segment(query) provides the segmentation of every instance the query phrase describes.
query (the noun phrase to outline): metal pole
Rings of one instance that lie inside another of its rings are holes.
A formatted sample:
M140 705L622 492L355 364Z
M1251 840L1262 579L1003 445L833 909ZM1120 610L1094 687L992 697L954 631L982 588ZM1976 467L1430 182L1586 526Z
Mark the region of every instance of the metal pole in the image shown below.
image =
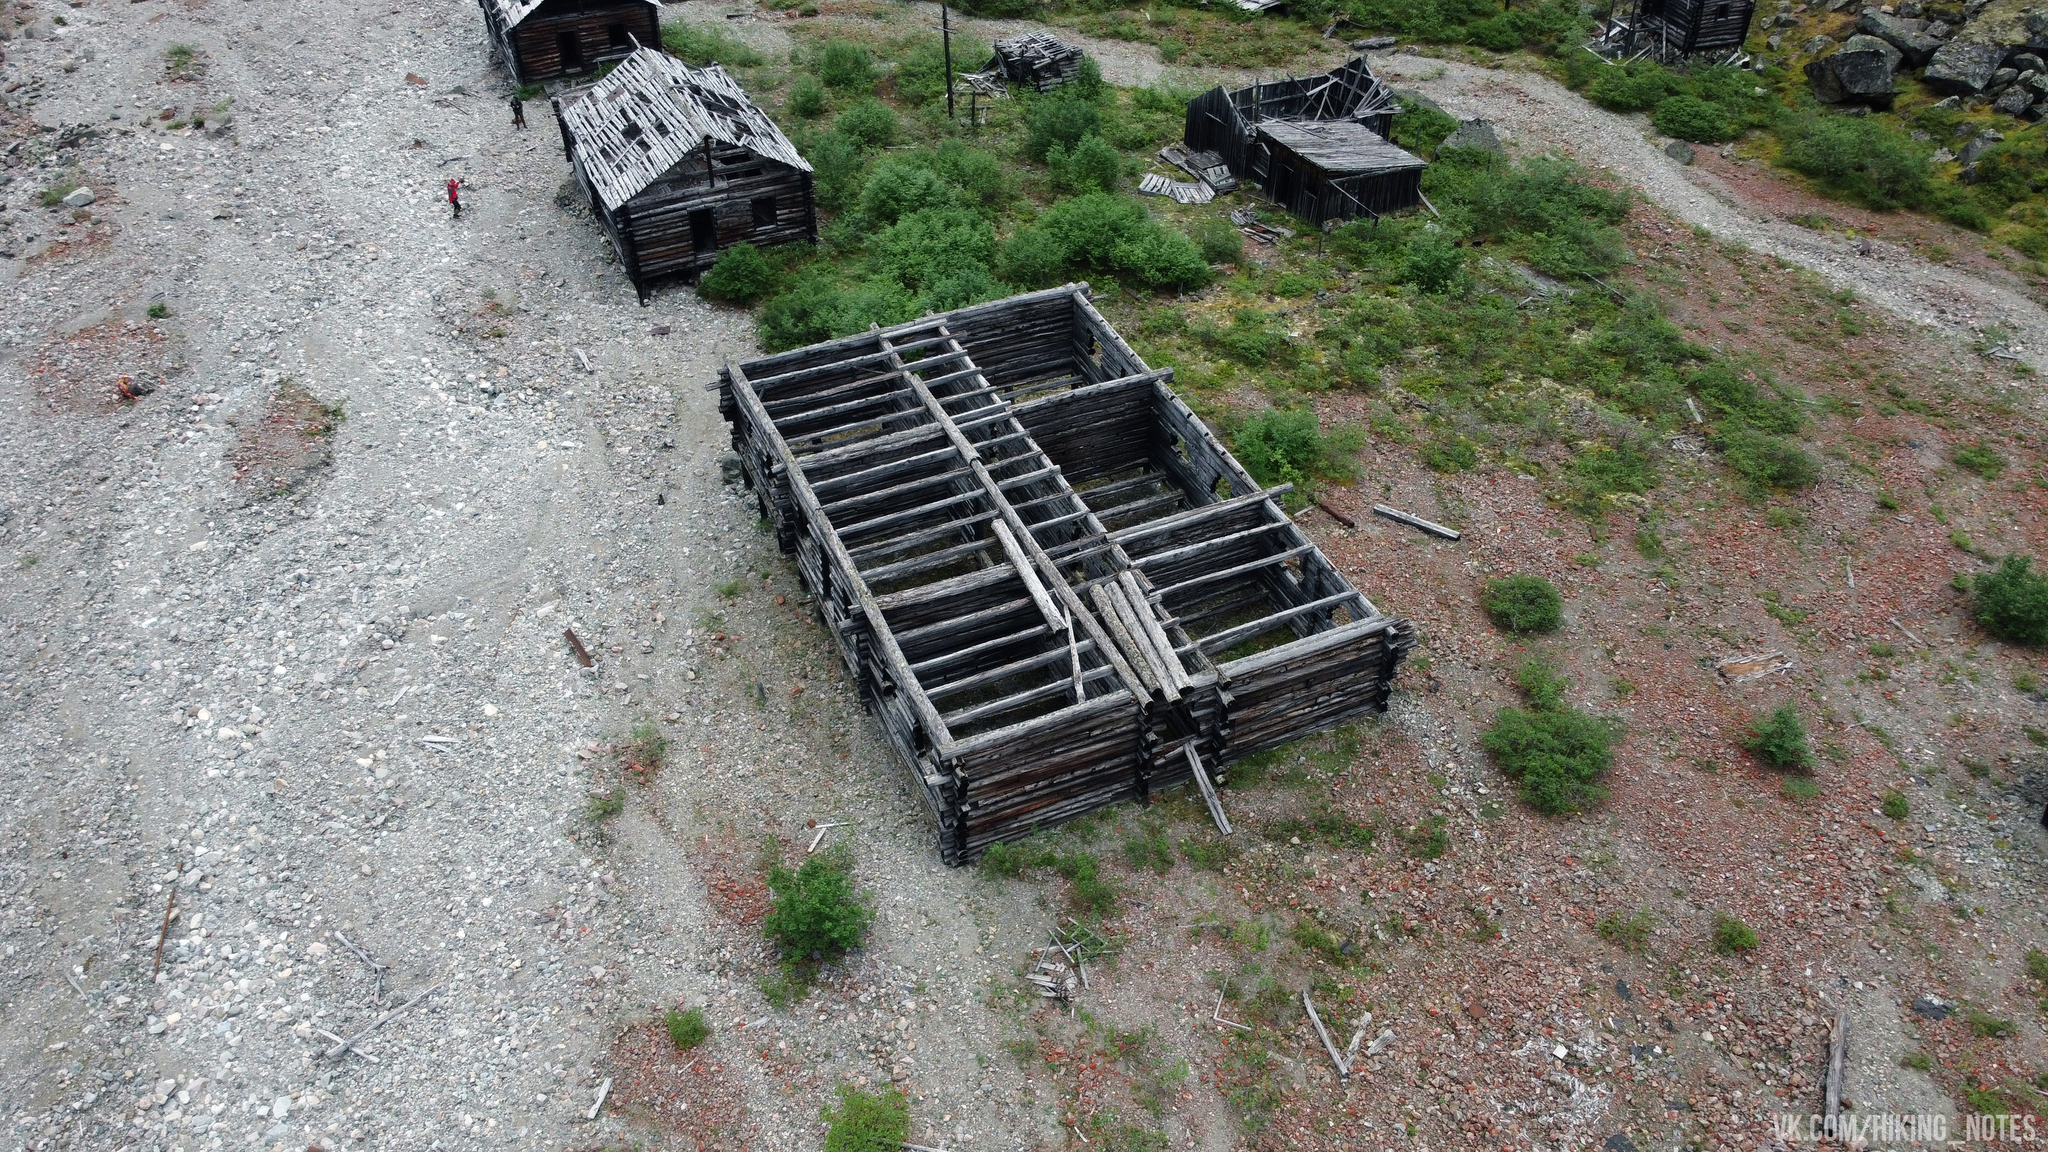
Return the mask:
M955 118L953 71L950 44L949 7L942 1L942 35L946 81L947 103L949 121Z

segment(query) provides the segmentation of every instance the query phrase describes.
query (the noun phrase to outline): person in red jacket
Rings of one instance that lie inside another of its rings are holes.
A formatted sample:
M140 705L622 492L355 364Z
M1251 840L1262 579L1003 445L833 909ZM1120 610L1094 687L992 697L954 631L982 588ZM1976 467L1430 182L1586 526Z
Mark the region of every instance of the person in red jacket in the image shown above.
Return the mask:
M459 219L462 207L459 197L461 182L458 178L452 178L447 181L446 188L448 201L451 206L454 218Z

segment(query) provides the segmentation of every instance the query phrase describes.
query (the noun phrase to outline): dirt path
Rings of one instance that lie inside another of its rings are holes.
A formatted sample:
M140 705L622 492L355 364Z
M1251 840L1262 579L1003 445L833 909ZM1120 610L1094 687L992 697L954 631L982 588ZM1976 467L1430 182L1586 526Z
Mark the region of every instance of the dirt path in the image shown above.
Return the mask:
M1375 57L1375 67L1386 80L1424 93L1456 115L1489 119L1509 139L1520 138L1523 145L1555 150L1588 165L1604 168L1680 219L1730 241L1808 269L1901 316L1968 341L1994 325L2012 333L2012 349L2038 370L2048 366L2048 313L2009 276L2007 282L1921 259L1905 246L1878 240L1868 256L1859 256L1852 240L1790 224L1738 195L1724 179L1666 156L1644 118L1606 112L1544 76L1401 54Z

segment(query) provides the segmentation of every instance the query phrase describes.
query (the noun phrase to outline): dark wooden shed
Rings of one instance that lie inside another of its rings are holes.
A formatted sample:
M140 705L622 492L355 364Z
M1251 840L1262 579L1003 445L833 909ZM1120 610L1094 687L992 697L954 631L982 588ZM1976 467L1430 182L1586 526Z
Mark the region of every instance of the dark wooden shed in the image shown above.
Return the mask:
M1621 43L1631 54L1647 52L1664 61L1675 61L1694 54L1740 51L1756 9L1754 0L1635 0L1622 6L1604 39Z
M753 103L736 80L715 64L699 70L653 49L639 49L573 102L554 102L567 156L644 304L654 283L671 278L693 280L712 265L721 249L743 241L759 246L817 238L811 167L768 115Z
M1425 162L1386 140L1397 107L1390 91L1374 75L1362 55L1325 75L1265 82L1234 90L1217 87L1189 102L1184 136L1190 149L1218 154L1238 179L1257 185L1267 196L1309 222L1382 215L1420 203L1420 178Z
M639 45L657 45L660 40L658 0L479 0L493 44L517 83L528 84L584 73L607 61L619 59Z

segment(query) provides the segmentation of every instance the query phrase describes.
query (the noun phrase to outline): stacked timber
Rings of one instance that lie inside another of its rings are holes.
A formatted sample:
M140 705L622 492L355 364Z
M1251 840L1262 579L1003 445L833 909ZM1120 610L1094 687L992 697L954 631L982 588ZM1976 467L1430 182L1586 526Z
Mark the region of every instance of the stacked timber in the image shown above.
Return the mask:
M1081 47L1060 41L1044 31L1032 31L994 42L994 58L984 71L999 75L1010 83L1027 85L1042 93L1066 85L1078 76L1084 53Z
M990 845L1188 780L1198 763L1210 784L1229 761L1385 708L1393 674L1415 639L1411 624L1382 614L1348 583L1192 412L1099 315L1084 285L1066 285L726 367L717 386L746 475L868 706L931 809L948 863L970 862Z

